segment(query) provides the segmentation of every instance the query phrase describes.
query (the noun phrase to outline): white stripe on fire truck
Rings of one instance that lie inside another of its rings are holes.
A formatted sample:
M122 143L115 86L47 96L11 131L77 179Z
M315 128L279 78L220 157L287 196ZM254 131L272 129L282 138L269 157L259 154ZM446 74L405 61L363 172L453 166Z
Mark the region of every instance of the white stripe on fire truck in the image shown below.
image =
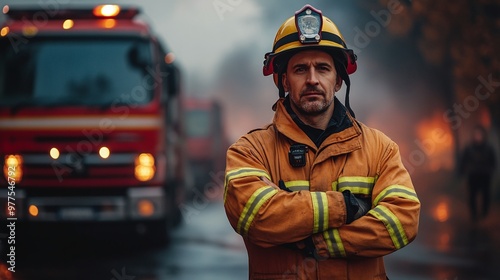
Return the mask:
M154 116L132 116L120 118L121 117L89 117L85 116L77 117L69 117L61 116L59 117L43 117L1 118L0 121L0 130L13 129L13 130L28 129L71 129L94 128L100 128L104 130L110 130L118 128L126 128L145 129L156 128L162 125L161 118Z
M69 153L67 154L61 154L58 159L53 159L47 154L33 154L23 155L23 162L26 164L38 165L58 163L65 164L69 164L76 159L71 158L75 156L82 159L85 164L96 165L123 164L129 164L133 163L138 154L122 153L115 153L111 154L108 158L104 159L99 156L95 154L75 153L71 154Z

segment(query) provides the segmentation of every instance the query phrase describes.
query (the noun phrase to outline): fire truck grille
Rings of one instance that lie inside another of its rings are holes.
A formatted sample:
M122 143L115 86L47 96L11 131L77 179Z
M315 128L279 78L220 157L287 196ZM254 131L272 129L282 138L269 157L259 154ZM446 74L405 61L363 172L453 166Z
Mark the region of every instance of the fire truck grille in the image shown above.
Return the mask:
M62 155L56 160L51 159L48 155L28 155L24 157L23 183L27 185L60 186L85 187L86 188L96 186L127 186L138 183L134 176L134 155L130 154L118 154L105 159L98 156L87 155L83 156L71 155Z

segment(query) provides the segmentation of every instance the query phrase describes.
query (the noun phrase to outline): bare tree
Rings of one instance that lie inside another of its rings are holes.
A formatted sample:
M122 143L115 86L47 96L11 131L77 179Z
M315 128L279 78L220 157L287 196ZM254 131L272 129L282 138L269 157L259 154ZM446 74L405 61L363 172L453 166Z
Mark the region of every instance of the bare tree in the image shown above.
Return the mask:
M392 5L401 5L399 12L393 15L387 27L388 31L395 36L405 36L414 41L420 52L428 64L440 68L441 78L443 82L443 89L440 96L450 109L445 116L449 122L454 135L455 147L455 158L459 157L459 132L467 123L478 122L498 132L500 127L500 98L499 94L500 80L500 12L500 2L496 0L467 0L445 1L423 0L380 0L377 4L362 1L373 10L373 5L378 5L378 9Z

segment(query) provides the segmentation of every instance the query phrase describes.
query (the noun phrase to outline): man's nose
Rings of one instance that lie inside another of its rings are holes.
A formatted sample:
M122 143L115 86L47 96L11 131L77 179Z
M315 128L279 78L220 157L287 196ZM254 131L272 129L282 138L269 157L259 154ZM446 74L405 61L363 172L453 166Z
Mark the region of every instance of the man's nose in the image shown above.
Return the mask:
M307 80L305 81L309 84L315 85L319 83L319 82L316 71L315 71L314 67L311 67L308 71Z

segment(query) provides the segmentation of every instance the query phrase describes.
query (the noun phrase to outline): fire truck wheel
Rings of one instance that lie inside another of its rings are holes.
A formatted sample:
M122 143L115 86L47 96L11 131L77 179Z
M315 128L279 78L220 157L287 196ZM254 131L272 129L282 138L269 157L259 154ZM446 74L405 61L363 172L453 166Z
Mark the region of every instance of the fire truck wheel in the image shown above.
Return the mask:
M139 236L141 242L145 245L150 245L156 247L162 247L168 245L170 238L171 223L166 219L151 221L137 224L136 229Z
M184 203L185 197L185 182L174 180L169 184L165 187L167 194L168 203L166 204L170 206L168 218L171 224L170 223L171 228L176 228L180 226L182 222L182 213L180 207ZM170 185L170 187L167 186Z

